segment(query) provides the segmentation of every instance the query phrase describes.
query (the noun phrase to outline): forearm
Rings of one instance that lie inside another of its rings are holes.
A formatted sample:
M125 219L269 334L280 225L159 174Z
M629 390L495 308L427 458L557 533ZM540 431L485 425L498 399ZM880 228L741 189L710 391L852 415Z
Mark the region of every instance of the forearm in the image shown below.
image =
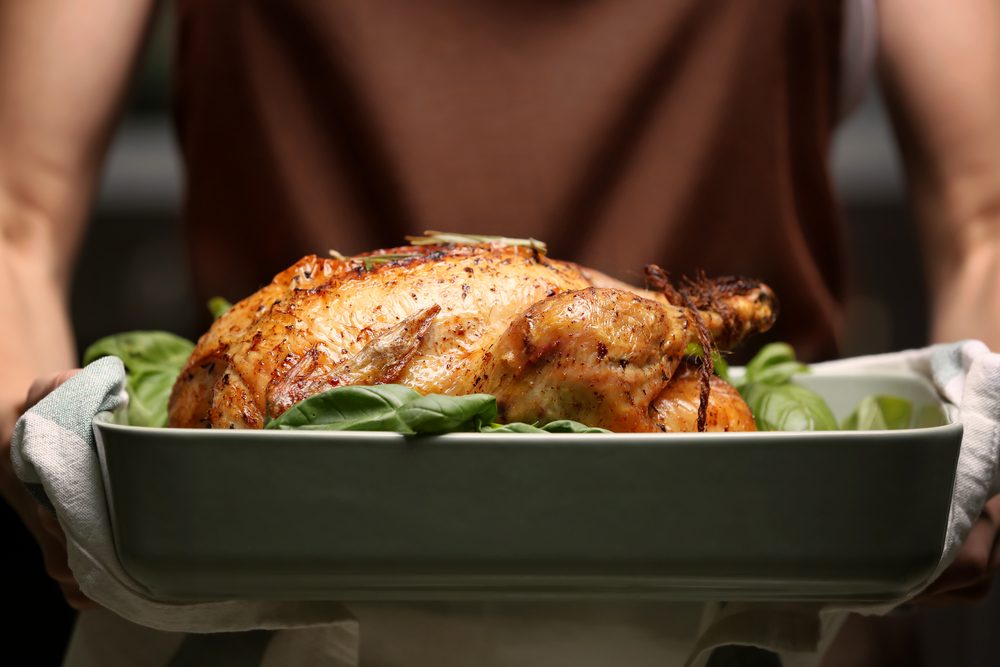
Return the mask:
M880 0L884 81L922 231L932 309L931 335L936 342L976 337L1000 350L1000 4L995 0L970 0L948 3L937 0ZM939 602L976 599L986 593L1000 564L1000 541L996 538L1000 518L1000 495L988 500L952 564L921 597Z
M58 278L57 246L51 238L51 226L40 222L20 232L25 237L15 244L5 239L0 245L0 360L5 370L5 380L0 386L5 410L14 402L22 401L31 381L40 375L69 368L76 362L68 320L65 283ZM0 208L0 216L9 218L19 214Z
M881 60L884 88L890 105L921 230L931 308L931 336L935 342L977 337L1000 350L1000 4L993 0L966 0L961 3L944 3L937 0L880 0L883 50Z
M65 290L62 281L57 278L57 247L51 236L52 226L41 219L26 220L38 214L0 204L0 219L5 220L4 229L9 230L17 229L17 239L7 235L0 242L0 362L4 369L4 380L0 385L0 494L23 515L25 498L12 474L9 464L9 437L30 385L36 378L73 367L76 361L68 321Z
M930 336L932 342L948 342L970 338L982 340L995 350L1000 350L1000 130L993 132L992 140L996 145L995 156L942 173L932 171L911 156L908 166L910 185L923 238L930 313ZM988 132L982 139L988 143L991 139Z
M0 491L20 511L28 501L10 473L9 440L18 411L32 382L41 376L74 367L76 362L68 320L66 301L73 260L105 150L133 63L154 4L152 0L75 0L0 0L0 365L5 370L0 388Z
M930 271L928 276L931 311L930 334L932 342L948 342L970 338L982 340L993 350L1000 350L1000 238L984 239L955 252L955 260ZM1000 221L996 221L993 226L1000 227ZM928 268L934 267L934 263L928 262Z
M153 0L75 0L0 0L0 357L5 379L0 390L0 442L9 438L11 413L35 376L74 365L74 357L67 320L66 296L73 262L103 158L134 61L154 5Z

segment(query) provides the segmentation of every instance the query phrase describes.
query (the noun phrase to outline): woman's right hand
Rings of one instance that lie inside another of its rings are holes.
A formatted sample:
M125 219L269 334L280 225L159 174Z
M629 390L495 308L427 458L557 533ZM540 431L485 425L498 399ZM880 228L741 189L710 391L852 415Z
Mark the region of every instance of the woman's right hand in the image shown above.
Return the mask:
M96 604L82 593L68 563L65 534L54 514L36 500L16 477L9 454L9 432L5 432L0 450L0 490L18 514L38 543L42 553L46 570L60 588L68 604L78 610L96 608ZM53 390L79 371L71 370L36 380L31 386L19 414L33 406Z

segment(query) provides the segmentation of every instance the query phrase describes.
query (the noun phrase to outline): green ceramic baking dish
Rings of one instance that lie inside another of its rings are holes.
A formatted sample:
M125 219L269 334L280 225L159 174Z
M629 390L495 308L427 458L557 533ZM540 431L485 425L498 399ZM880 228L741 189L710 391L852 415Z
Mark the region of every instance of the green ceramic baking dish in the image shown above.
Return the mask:
M895 597L924 583L941 555L962 432L961 424L895 431L783 433L557 435L485 434L409 437L389 433L177 430L121 426L105 414L94 421L117 552L126 571L159 598L180 600L232 598L374 600L631 598L879 601ZM932 387L920 377L902 375L812 375L801 380L826 398L840 419L866 395L884 393L907 397L919 407L940 402Z

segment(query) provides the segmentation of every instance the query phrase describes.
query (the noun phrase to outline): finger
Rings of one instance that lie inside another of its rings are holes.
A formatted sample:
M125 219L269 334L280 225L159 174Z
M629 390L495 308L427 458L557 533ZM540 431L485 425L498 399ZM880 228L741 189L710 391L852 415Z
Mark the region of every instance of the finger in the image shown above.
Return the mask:
M65 548L66 540L65 534L55 515L52 512L41 506L38 506L36 511L40 526L50 535Z
M1000 570L1000 494L992 498L985 504L982 514L975 524L954 563L923 593L913 601L923 604L946 604L979 602L988 594L995 574Z
M993 540L988 552L979 555L984 559L982 564L983 570L982 577L989 579L1000 570L1000 493L986 502L978 522L989 526L993 529Z
M979 582L989 571L994 542L996 537L996 525L989 517L984 515L977 520L954 561L926 591L924 595L933 595L963 588Z
M64 586L60 586L63 595L68 605L74 609L81 611L97 608L99 605L82 593L78 586Z
M60 385L80 371L80 369L72 369L66 371L36 379L29 388L25 401L20 412L23 412L33 406Z
M58 536L44 527L36 535L43 557L43 563L46 571L50 577L60 584L69 584L76 585L76 581L68 564L68 558L64 535L61 540L62 532L58 531ZM48 512L40 508L41 512Z
M59 584L75 584L76 580L69 566L66 551L60 543L46 534L39 541L42 551L44 568L48 575Z
M987 580L991 580L994 575L1000 571L1000 493L987 501L982 512L981 520L990 524L993 528L993 542L985 560L984 576Z
M996 521L1000 522L1000 493L991 497L986 503L984 507L984 513L988 514Z
M39 522L43 529L39 542L42 549L46 572L58 585L68 605L77 610L84 610L98 606L82 593L72 571L68 565L68 560L65 535L56 518L46 508L38 507Z
M953 591L948 594L958 602L971 603L978 603L984 601L992 587L992 577L986 577L976 583L966 587Z
M940 593L929 595L925 593L913 599L913 603L934 607L953 606L957 604L976 604L981 603L985 600L992 588L992 578L984 578L975 583L961 588L957 588Z

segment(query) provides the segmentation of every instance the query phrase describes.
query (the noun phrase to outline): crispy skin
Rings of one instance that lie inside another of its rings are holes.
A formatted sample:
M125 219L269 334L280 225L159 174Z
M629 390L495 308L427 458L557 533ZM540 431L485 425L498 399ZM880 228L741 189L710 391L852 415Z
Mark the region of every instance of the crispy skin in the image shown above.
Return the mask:
M622 432L646 432L658 430L649 414L649 405L667 386L683 356L693 330L687 312L620 289L591 287L538 301L513 323L495 345L482 377L472 389L497 395L500 421L546 422L570 416L577 421Z
M697 431L701 383L700 370L688 362L682 362L665 390L653 402L650 409L650 417L658 430L669 432ZM710 380L711 386L707 406L706 432L756 431L752 413L735 388L714 374Z
M680 363L687 343L697 338L695 315L690 309L671 304L665 294L629 288L573 264L550 259L529 248L483 244L476 246L410 246L372 253L367 260L305 257L222 316L200 340L174 388L170 405L171 427L258 428L295 402L333 386L397 382L423 393L465 394L483 390L496 394L504 419L531 421L567 418L620 431L650 431L662 429L651 411L652 401L665 392ZM728 337L770 327L776 307L769 289L757 283L747 283L741 291L728 294L712 306L725 309L726 318L714 311L700 314L710 331Z

